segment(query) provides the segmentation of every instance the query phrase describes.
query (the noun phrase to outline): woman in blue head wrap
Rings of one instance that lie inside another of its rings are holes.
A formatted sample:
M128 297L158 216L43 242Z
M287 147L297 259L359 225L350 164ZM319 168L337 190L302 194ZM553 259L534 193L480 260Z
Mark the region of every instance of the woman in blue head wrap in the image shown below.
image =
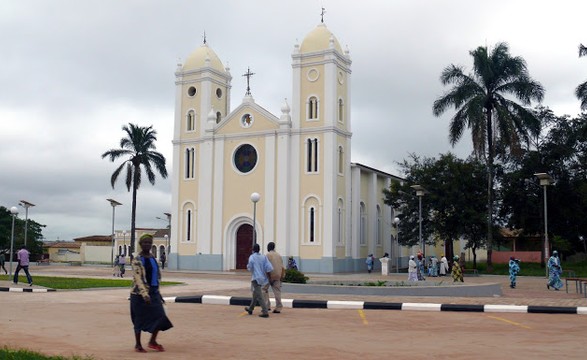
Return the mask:
M557 251L555 250L552 254L548 261L548 269L549 277L547 285L547 289L550 289L552 286L557 292L563 285L562 280L559 278L562 273L562 268L559 256Z
M509 270L510 288L515 288L516 286L516 282L517 274L519 273L520 269L519 264L519 260L514 258L515 257L510 257L509 264Z

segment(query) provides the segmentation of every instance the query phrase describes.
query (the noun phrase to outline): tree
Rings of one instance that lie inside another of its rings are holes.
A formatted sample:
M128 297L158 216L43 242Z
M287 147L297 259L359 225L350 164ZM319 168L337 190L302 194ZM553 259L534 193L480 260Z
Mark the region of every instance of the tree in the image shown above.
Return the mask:
M429 244L434 244L440 241L445 241L445 254L452 259L453 251L452 242L460 237L467 239L466 248L472 248L475 258L475 249L483 247L485 238L480 232L485 221L482 215L485 201L485 195L483 183L485 168L482 164L473 159L464 160L456 158L453 154L440 154L440 159L432 158L421 159L412 153L410 161L405 160L400 164L405 175L404 183L393 182L390 189L384 190L385 202L399 212L400 221L401 243L409 246L418 244L419 203L410 186L417 183L423 185L428 191L422 202L422 217L423 239Z
M586 81L582 83L576 88L576 94L577 98L581 101L581 110L587 110L587 81ZM586 48L583 44L579 44L579 57L586 56L587 54L587 46Z
M3 206L0 206L0 251L9 251L12 234L12 215L9 209ZM43 239L42 230L46 225L40 224L29 218L28 220L27 247L33 255L42 254L43 250L42 246L43 244L41 239ZM24 243L24 236L25 220L18 217L15 218L14 235L14 248L16 252Z
M487 165L487 269L492 272L493 220L493 187L494 161L496 156L502 156L508 153L519 153L522 144L530 142L530 136L537 136L541 129L541 123L532 111L510 99L515 97L524 105L530 105L532 100L543 101L544 90L541 84L530 78L525 61L520 57L511 57L507 43L498 43L491 52L485 47L479 47L469 53L473 58L473 74L466 75L463 67L451 65L444 69L440 79L443 85L455 85L451 89L435 101L433 105L434 116L440 116L452 106L457 110L449 125L449 142L454 146L461 138L466 127L471 130L474 152L477 158L484 158Z
M166 168L166 158L160 153L155 151L156 132L151 126L147 127L142 127L129 123L121 128L127 135L120 140L120 149L112 149L102 154L102 158L108 157L112 162L121 157L128 156L128 159L123 162L114 172L111 177L111 185L114 189L117 180L121 172L126 168L126 174L125 183L128 191L132 191L131 230L131 244L130 249L131 255L134 251L136 220L136 209L137 191L141 184L143 167L150 183L155 184L155 174L154 169L160 174L162 178L167 178L168 174Z

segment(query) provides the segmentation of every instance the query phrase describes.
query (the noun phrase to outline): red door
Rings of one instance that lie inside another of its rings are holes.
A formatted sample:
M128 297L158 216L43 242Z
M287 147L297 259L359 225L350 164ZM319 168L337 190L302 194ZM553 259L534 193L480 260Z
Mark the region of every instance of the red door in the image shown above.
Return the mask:
M239 227L236 234L236 269L246 269L249 257L252 251L253 231L252 225L244 224Z

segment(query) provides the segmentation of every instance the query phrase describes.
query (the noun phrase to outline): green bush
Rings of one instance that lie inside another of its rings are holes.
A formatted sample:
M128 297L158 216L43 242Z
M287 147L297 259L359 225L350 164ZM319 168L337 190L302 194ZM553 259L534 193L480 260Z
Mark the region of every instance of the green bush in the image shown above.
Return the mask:
M309 278L307 277L301 272L297 270L293 269L287 269L286 272L283 282L292 283L298 283L305 284Z

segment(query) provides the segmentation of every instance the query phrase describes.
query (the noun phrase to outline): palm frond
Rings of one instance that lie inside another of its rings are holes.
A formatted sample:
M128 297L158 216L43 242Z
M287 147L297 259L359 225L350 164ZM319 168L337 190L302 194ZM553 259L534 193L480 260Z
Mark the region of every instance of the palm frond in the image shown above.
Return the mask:
M114 187L119 175L120 175L120 172L124 169L126 162L124 162L119 166L117 168L111 176L111 185L113 189Z
M581 110L586 111L587 111L587 81L582 83L576 88L576 92L575 93L577 97L581 102Z

